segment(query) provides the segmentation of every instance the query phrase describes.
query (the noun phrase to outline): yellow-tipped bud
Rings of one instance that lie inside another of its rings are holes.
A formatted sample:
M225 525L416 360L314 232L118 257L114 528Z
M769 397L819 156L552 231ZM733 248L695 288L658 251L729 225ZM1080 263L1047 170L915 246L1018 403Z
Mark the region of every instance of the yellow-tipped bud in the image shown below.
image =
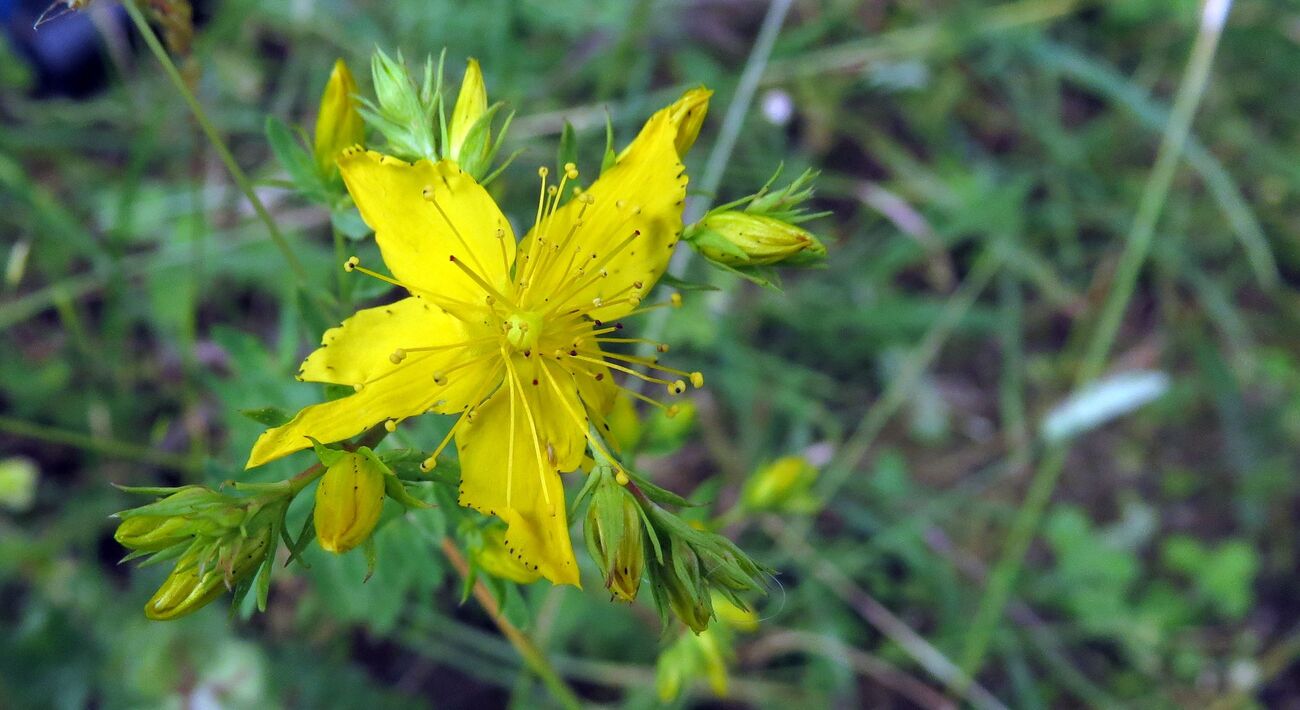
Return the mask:
M714 613L718 619L729 627L740 631L751 632L757 630L760 619L754 610L740 607L725 596L714 591L712 595Z
M157 552L198 536L218 537L240 525L245 515L244 507L231 504L223 495L208 489L194 486L181 489L149 507L160 512L153 514L132 515L126 514L114 534L115 541L129 549L147 552Z
M337 169L335 159L342 150L364 141L364 123L357 109L357 85L349 69L342 59L337 59L322 96L315 128L314 155L318 168L323 175L332 175Z
M758 470L747 482L741 496L742 504L751 510L773 510L804 511L814 504L810 491L819 471L801 456L787 456L779 459Z
M314 521L318 543L324 549L341 555L369 539L379 519L385 496L385 474L373 460L358 453L346 453L328 467L317 488Z
M469 59L460 90L448 127L448 144L445 157L459 161L463 158L462 151L471 129L487 111L487 94L483 77L479 63L474 59Z
M525 564L507 548L505 541L505 529L498 527L492 527L483 534L483 544L474 554L475 561L479 568L493 576L522 584L529 584L542 578L540 572Z
M145 616L154 620L171 620L193 613L252 575L264 561L272 543L272 527L262 524L248 537L224 544L214 553L210 545L193 544L186 552L160 587L145 605Z
M708 215L694 228L690 239L703 256L717 263L733 267L760 266L782 263L792 265L806 264L824 258L826 251L824 245L812 234L796 225L770 217L741 211L723 211Z
M588 508L584 531L590 552L605 578L605 586L617 600L633 602L639 591L645 569L645 547L642 517L638 502L623 488L631 480L623 470L617 470L613 476L602 480Z

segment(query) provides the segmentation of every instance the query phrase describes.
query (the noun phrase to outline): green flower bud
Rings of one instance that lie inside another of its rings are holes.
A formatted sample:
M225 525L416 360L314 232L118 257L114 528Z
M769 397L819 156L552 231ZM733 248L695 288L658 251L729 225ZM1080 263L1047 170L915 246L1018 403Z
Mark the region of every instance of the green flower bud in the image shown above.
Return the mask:
M628 602L634 601L639 591L645 567L645 547L640 509L635 500L614 479L601 484L603 489L597 492L588 508L585 530L593 556L605 577L605 586L617 599Z
M323 549L340 554L349 551L369 539L379 519L385 496L385 474L373 458L356 453L344 453L328 467L317 488L314 522L318 542Z
M779 459L758 470L746 483L741 496L742 505L751 510L779 510L791 512L807 512L817 506L810 489L818 475L818 470L800 456L788 456Z
M400 53L395 61L381 50L376 50L371 63L372 77L377 103L363 102L362 117L388 140L387 152L406 160L438 159L435 134L436 95L432 59L426 60L422 85L418 87L404 64Z
M825 257L826 249L814 235L796 225L767 216L739 211L721 211L712 213L695 225L687 237L700 253L711 261L730 267L744 267L780 264L787 265L802 265L815 262Z
M672 572L661 577L671 608L676 616L694 632L699 633L707 629L713 617L713 612L708 584L703 574L698 557L689 547L677 538L673 538L671 543L664 551L663 569ZM680 568L688 574L684 580L677 572Z
M211 602L224 592L252 576L264 562L274 542L271 518L259 514L249 526L249 537L233 535L219 543L195 542L180 559L168 577L145 605L145 613L148 618L156 620L171 620L194 612ZM280 511L271 513L278 516Z
M124 518L113 535L117 542L130 549L148 552L160 551L198 536L220 536L241 523L246 514L244 506L215 491L197 486L183 488L159 501L139 509L140 514L123 513Z

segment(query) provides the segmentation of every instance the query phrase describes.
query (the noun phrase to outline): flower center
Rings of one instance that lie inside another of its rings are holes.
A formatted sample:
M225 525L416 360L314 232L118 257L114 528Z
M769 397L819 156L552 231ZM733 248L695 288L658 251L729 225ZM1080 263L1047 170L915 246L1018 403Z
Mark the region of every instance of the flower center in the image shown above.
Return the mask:
M509 316L503 323L506 340L515 351L526 351L535 349L542 333L543 320L542 315L534 312L520 311Z

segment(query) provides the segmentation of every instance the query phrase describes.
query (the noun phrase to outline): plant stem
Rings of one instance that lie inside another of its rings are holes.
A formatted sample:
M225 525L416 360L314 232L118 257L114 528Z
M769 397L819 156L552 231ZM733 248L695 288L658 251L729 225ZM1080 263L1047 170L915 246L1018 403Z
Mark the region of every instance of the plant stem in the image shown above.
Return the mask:
M517 651L528 666L542 681L557 701L566 708L576 709L581 707L582 703L573 690L555 669L543 651L521 630L505 618L494 596L481 580L476 580L473 591L474 596L501 632ZM442 550L462 578L468 578L470 573L467 561L451 538L445 536L441 541Z
M1142 194L1114 279L1103 306L1075 381L1076 389L1096 379L1103 371L1141 270L1147 259L1157 225L1190 131L1191 123L1204 92L1218 43L1232 0L1208 0L1203 7L1202 21L1161 142L1157 157ZM1062 442L1053 446L1046 452L1031 482L1028 493L1015 518L1001 557L990 575L988 584L972 622L963 655L962 669L972 677L977 674L984 660L994 630L999 624L1016 578L1066 461L1069 446Z
M197 475L202 469L201 463L184 456L158 451L148 447L36 424L5 416L0 416L0 431L14 435L96 452L112 457L145 463Z
M266 226L273 241L284 257L295 276L305 290L312 291L308 273L253 188L251 182L235 160L229 149L215 128L139 8L135 0L125 0L123 4L138 30L176 89L185 100L204 134L211 143L236 184L247 198L255 211Z

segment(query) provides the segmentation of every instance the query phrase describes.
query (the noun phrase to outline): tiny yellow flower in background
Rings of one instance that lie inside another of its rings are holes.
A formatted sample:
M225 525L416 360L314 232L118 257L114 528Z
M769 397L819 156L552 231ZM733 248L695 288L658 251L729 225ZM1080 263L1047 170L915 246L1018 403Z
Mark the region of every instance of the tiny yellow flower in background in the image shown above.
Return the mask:
M378 522L385 498L385 474L372 459L361 454L348 452L343 454L328 467L317 488L313 518L318 544L327 551L342 554L367 541Z
M471 58L468 63L448 128L448 145L444 155L452 160L461 160L461 150L472 128L487 111L487 94L480 66L477 60Z
M750 510L781 510L795 512L806 512L814 508L816 504L810 490L818 475L818 470L801 456L788 456L779 459L759 469L746 483L741 496L741 503Z
M352 74L343 60L338 58L335 63L321 100L315 128L314 155L318 167L322 175L332 175L336 170L335 160L343 150L364 142L364 122L358 110L356 96L358 88Z
M523 563L507 546L505 538L505 528L493 527L484 533L482 546L475 553L475 561L479 568L496 577L522 584L529 584L540 579L541 575L531 567Z
M341 174L364 220L371 228L391 277L370 270L353 257L345 267L407 289L409 296L391 304L363 310L324 334L322 346L303 362L299 379L352 386L353 395L304 408L289 422L261 435L246 466L257 466L309 446L308 436L329 443L352 437L383 421L393 428L403 419L431 412L457 415L457 421L424 465L433 469L446 446L454 439L461 464L460 503L506 522L505 545L529 568L556 584L579 584L560 473L578 469L589 446L610 458L588 428L603 425L620 387L612 377L619 372L654 384L670 398L704 382L702 376L661 365L655 360L606 351L605 343L636 344L646 341L620 336L620 320L675 302L643 306L641 302L662 275L683 230L681 217L687 182L678 146L693 143L708 99L708 90L697 89L652 116L618 159L579 195L567 189L579 176L576 166L567 164L554 182L544 167L533 228L517 244L511 224L482 186L453 160L407 162L374 152L347 149L338 161ZM466 117L477 103L476 65L470 63ZM651 404L669 410L671 406L647 396Z

